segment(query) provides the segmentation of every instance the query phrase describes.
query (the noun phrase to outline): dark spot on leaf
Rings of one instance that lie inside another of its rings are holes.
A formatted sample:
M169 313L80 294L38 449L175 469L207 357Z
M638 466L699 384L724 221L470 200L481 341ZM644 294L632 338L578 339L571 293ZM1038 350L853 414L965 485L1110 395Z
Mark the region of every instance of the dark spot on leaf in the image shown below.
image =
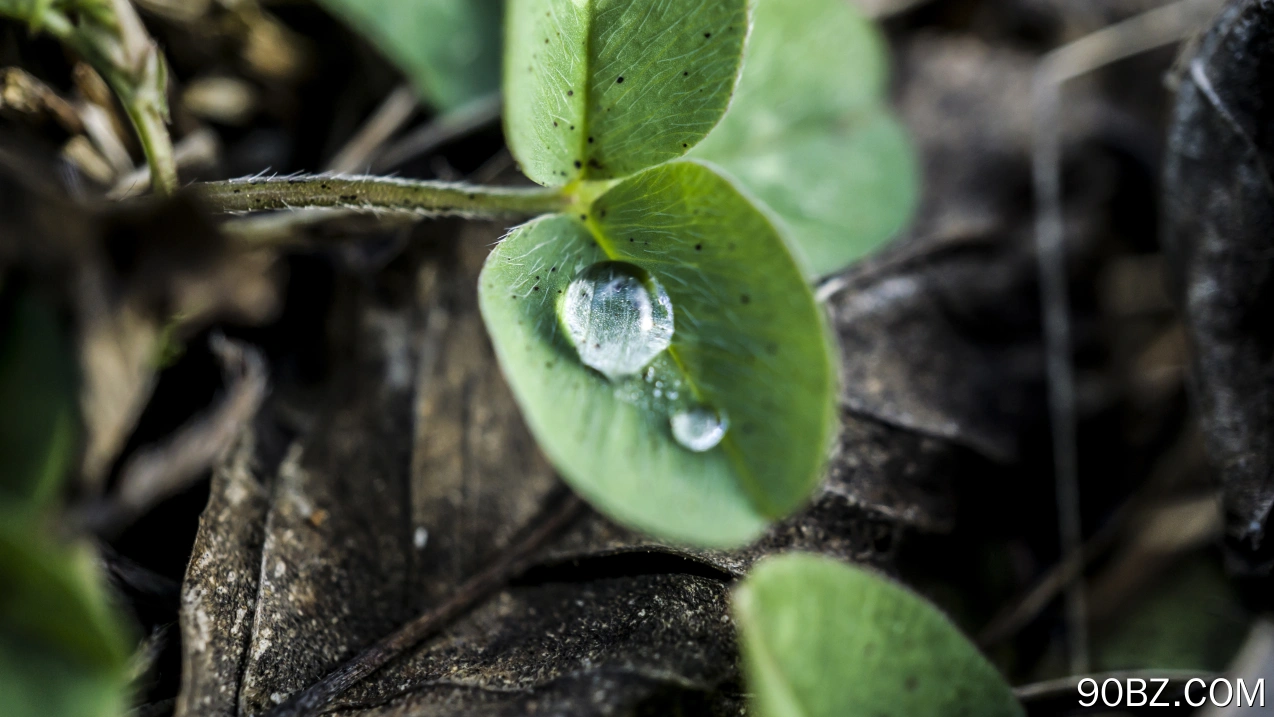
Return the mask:
M622 83L624 82L624 78L621 76L617 78L617 83Z
M532 291L537 292L538 292L540 288L538 285L534 285Z
M573 96L574 94L573 90L568 90L568 96Z
M572 125L568 128L572 131L574 131L575 127L576 126Z
M232 191L235 194L240 194L242 190L236 189Z
M683 77L688 77L689 73L688 71L683 71Z
M579 217L581 221L586 221L587 219L586 215L582 214Z
M689 147L688 143L683 143L683 148L687 148Z
M555 266L553 266L550 270L551 274L552 273L557 271L557 267Z
M696 252L697 251L702 251L702 244L696 244L694 248Z
M602 165L594 158L590 158L589 162L589 166L596 169L603 169Z
M751 303L751 297L745 293L740 296L740 300L742 304L746 305Z
M553 125L554 127L558 127L559 125L560 124L556 121L554 121Z
M705 39L709 38L711 37L711 33L709 32L705 32L704 35Z
M579 160L575 160L577 161L574 161L574 166L577 170L578 169L582 168L582 164Z
M595 142L594 137L590 136L588 139L588 141L590 144Z

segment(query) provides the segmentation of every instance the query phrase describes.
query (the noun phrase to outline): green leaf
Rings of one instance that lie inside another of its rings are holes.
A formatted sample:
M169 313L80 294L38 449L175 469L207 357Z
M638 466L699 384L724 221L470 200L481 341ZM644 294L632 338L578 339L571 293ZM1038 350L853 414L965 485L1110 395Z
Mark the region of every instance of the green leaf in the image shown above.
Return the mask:
M761 562L734 594L734 611L740 632L744 664L757 717L842 717L846 715L967 715L971 717L1022 717L1025 713L998 672L942 613L907 589L864 570L822 556L791 554Z
M1253 615L1246 609L1234 584L1214 558L1206 554L1197 554L1188 558L1160 577L1151 589L1142 591L1108 623L1109 627L1095 635L1093 641L1094 667L1102 671L1145 669L1223 671L1229 666L1248 632Z
M74 458L78 431L76 393L76 377L73 354L63 327L50 307L31 296L23 294L16 297L10 306L0 308L0 370L0 501L28 502L43 506L56 497L61 481Z
M0 515L0 693L3 697L6 717L115 717L123 714L126 706L128 646L123 625L103 593L93 557L86 548L58 548L44 542L37 521L6 511Z
M703 164L682 161L657 167L617 184L594 202L587 216L549 216L518 228L491 254L480 280L481 308L504 372L540 445L572 487L617 520L666 538L707 545L738 545L756 536L768 522L798 509L817 484L832 431L836 378L833 353L824 317L798 268L771 222L728 182ZM593 263L615 259L641 268L668 291L676 323L669 351L655 361L647 375L613 382L584 366L558 315L571 279ZM694 453L674 440L669 418L694 401L724 412L730 424L722 442L707 452Z
M726 112L739 72L750 19L750 0L666 0L659 2L634 2L630 0L510 0L505 63L506 134L511 149L527 177L546 186L561 186L578 179L619 178L681 156L705 137Z
M401 68L424 98L439 110L450 110L498 90L500 74L502 0L320 0L321 4L369 38Z
M904 131L885 106L887 48L875 27L845 0L758 0L753 34L747 50L747 60L734 103L720 125L691 155L719 164L751 190L789 225L795 246L813 277L833 273L874 250L902 229L916 206L919 181L914 152Z

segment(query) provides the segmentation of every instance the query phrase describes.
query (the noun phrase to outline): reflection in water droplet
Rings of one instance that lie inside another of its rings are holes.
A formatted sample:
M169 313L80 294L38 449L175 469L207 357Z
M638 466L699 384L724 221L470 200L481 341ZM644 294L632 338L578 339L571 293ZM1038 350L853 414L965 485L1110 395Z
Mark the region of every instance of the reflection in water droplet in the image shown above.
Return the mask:
M584 363L613 379L638 373L653 359L670 345L674 329L673 309L668 295L655 279L633 265L620 262L602 262L584 269L569 285L561 307L562 320Z
M704 406L696 406L673 415L670 422L674 438L684 447L695 452L705 452L717 446L724 437L728 429L728 420L725 414Z

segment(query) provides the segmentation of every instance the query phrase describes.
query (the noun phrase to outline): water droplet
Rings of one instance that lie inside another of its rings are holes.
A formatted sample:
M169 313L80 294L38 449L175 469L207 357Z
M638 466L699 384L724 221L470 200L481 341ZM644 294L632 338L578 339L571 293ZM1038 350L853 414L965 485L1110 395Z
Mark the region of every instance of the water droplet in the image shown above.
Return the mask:
M636 266L620 262L602 262L584 269L569 285L561 307L562 320L584 363L612 379L639 373L646 365L670 345L674 329L673 309L668 295L655 279Z
M705 406L697 406L681 411L673 415L670 420L673 437L684 447L695 452L705 452L717 446L724 437L728 429L728 420L724 413Z

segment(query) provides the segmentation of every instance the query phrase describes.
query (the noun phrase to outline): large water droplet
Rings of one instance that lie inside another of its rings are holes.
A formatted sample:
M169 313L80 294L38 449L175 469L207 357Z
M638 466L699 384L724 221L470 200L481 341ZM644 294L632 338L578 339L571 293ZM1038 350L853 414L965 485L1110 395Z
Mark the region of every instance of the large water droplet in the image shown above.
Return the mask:
M584 363L612 379L639 373L647 364L670 345L674 330L673 308L668 295L655 279L634 265L618 262L602 262L584 269L569 285L561 307L563 322Z
M696 406L674 414L670 420L673 437L684 447L695 452L705 452L717 446L725 436L728 429L728 420L724 413L705 406Z

